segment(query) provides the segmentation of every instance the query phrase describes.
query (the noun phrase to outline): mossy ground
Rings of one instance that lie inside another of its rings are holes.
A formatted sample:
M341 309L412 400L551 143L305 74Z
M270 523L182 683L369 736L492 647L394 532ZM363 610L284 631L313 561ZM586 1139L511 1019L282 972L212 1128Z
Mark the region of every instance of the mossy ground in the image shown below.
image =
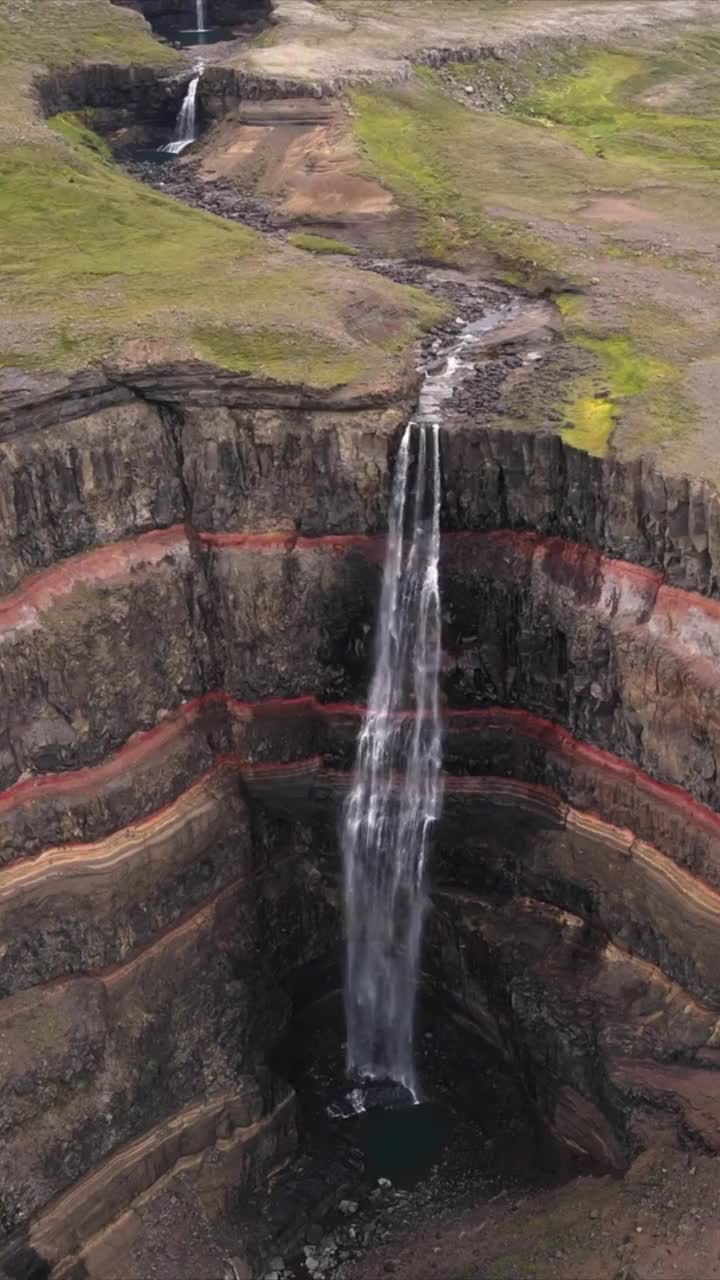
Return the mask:
M0 212L4 233L4 292L14 314L12 347L0 356L0 363L69 368L98 358L115 359L132 338L176 356L208 358L227 368L260 372L292 369L292 380L326 386L358 378L381 353L379 345L354 340L344 324L342 288L299 255L271 253L261 237L239 225L205 215L141 186L103 159L101 143L85 144L89 132L64 118L59 123L65 139L75 138L69 149L17 148L0 159ZM397 334L407 344L438 311L421 295L398 291ZM215 333L215 340L195 342L195 334ZM379 296L385 295L384 282L377 282Z
M426 257L443 262L487 261L489 256L496 260L505 279L540 286L557 277L560 264L554 250L510 219L491 213L484 198L481 180L473 180L479 163L485 164L489 151L483 155L480 136L485 122L444 92L433 73L420 67L414 83L386 89L359 89L350 92L358 145L370 171L392 190L400 206L420 215L422 227L418 247Z
M175 52L155 42L140 16L104 0L9 0L0 22L0 58L9 73L0 92L8 126L0 143L0 222L3 231L0 271L5 309L0 325L0 364L33 369L78 368L94 361L139 363L198 358L250 373L276 376L325 388L357 380L391 381L415 338L441 314L437 305L424 295L368 275L359 278L334 264L311 264L305 254L286 249L237 224L189 208L135 182L111 162L106 146L76 116L64 115L44 124L31 94L32 80L47 68L73 67L87 61L156 66L161 72L184 65ZM380 307L398 344L395 353L356 324L354 315Z
M348 256L355 256L358 252L357 248L346 242L332 238L320 236L312 233L295 232L288 236L289 242L296 248L320 255L331 255L336 254Z
M429 256L466 265L490 263L501 279L536 289L562 277L566 289L558 291L566 339L592 358L581 361L582 371L558 392L565 440L599 455L613 444L628 452L658 448L679 465L703 430L710 430L712 405L694 407L687 380L693 361L719 359L720 275L713 232L720 218L720 25L717 30L686 28L671 42L654 32L626 47L546 46L511 58L450 64L438 70L418 67L412 83L352 92L357 147L363 162L394 194L399 206L420 217L419 250Z

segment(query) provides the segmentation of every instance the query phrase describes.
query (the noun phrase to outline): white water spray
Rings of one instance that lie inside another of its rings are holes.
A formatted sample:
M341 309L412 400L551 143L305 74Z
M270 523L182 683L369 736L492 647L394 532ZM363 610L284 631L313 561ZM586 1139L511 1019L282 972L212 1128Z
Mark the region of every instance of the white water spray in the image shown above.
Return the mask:
M439 674L441 651L439 572L441 486L438 425L408 424L396 462L376 643L376 660L367 709L358 742L353 787L344 809L343 844L347 946L346 1002L348 1070L360 1076L398 1080L417 1096L413 1047L415 1006L425 905L425 869L431 827L440 814L442 739L439 709ZM417 439L415 468L411 445Z
M164 153L179 154L196 139L197 135L196 114L196 103L198 86L202 72L202 67L190 83L179 113L177 120L174 139L160 148Z
M205 11L204 0L196 0L196 28L197 32L206 32L205 17Z

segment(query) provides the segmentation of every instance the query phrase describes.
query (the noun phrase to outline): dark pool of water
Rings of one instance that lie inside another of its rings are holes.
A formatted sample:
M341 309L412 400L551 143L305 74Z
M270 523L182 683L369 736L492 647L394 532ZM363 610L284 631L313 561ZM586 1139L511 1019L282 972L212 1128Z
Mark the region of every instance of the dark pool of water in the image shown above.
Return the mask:
M177 155L162 150L158 148L152 148L137 146L123 149L123 158L132 161L140 163L148 163L160 165L171 163L177 159Z
M381 1178L389 1179L395 1187L410 1189L426 1176L439 1159L452 1135L454 1119L447 1107L437 1100L410 1105L386 1106L372 1106L351 1123L353 1143L363 1153L366 1179L373 1184Z
M223 27L214 27L199 31L183 24L163 23L156 23L155 28L157 32L171 42L182 47L200 47L234 39L236 34L231 28Z
M436 1009L421 1010L417 1039L418 1099L394 1082L347 1079L344 1058L344 1022L341 998L337 994L319 1000L299 1014L287 1038L270 1056L269 1067L289 1079L297 1091L299 1155L267 1191L248 1201L244 1231L261 1259L283 1254L292 1276L308 1280L303 1253L308 1228L312 1225L311 1243L333 1237L340 1256L354 1257L397 1220L389 1206L396 1205L401 1217L415 1213L417 1220L496 1194L541 1175L525 1098L504 1067L474 1039L471 1044L467 1026L455 1024Z
M508 1158L518 1139L523 1152L520 1163L527 1159L528 1121L516 1086L491 1058L469 1047L462 1033L450 1025L441 1026L421 1018L418 1036L419 1093L417 1100L402 1086L392 1082L349 1080L345 1074L343 1009L339 995L318 1002L298 1019L291 1040L282 1047L275 1068L290 1078L298 1093L301 1129L311 1146L319 1140L333 1147L348 1146L362 1154L366 1181L371 1185L384 1176L396 1186L410 1188L425 1177L456 1138L458 1127L467 1129L470 1118L480 1125L483 1138L506 1149Z

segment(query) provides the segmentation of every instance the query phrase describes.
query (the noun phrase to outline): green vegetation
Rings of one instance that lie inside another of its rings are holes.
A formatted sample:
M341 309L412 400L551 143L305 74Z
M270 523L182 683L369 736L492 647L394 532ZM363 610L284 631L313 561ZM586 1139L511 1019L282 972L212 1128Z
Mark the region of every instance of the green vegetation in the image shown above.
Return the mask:
M628 338L619 334L603 338L579 337L579 345L592 352L600 358L606 372L612 398L617 399L640 394L658 380L670 378L675 374L671 365L636 352Z
M309 383L320 388L350 382L363 372L363 359L358 355L350 353L328 338L313 338L292 329L259 330L251 333L208 327L196 326L193 332L194 344L198 354L219 366L241 373L252 373L278 381L290 383Z
M0 363L72 368L97 358L120 358L135 339L145 344L147 356L163 358L171 343L179 356L213 358L225 367L260 372L325 387L346 382L372 368L386 354L379 345L356 338L346 329L336 282L293 256L272 253L261 236L241 226L201 213L143 187L102 158L103 146L75 121L64 116L57 123L70 148L15 148L10 155L0 153L0 218L2 222L4 294L14 319L12 354L0 354ZM439 313L429 298L390 286L387 290L398 308L390 325L405 348ZM42 321L42 351L35 349L34 325ZM309 352L303 376L301 350ZM222 326L227 326L228 341L221 341ZM378 291L386 292L385 282L377 281Z
M174 49L153 39L147 26L137 13L120 5L110 5L107 0L6 0L0 19L0 64L45 66L53 68L76 66L86 62L182 69L185 60Z
M110 164L113 158L110 147L103 139L84 123L77 113L67 112L55 116L48 121L49 126L57 132L74 148L85 147Z
M585 394L581 392L572 399L568 407L569 425L562 428L560 434L565 442L575 448L584 450L594 456L605 456L608 450L609 443L617 415L617 406L609 400L589 393Z
M586 289L557 296L565 338L575 350L594 357L569 373L562 406L567 424L559 429L567 442L596 454L606 453L611 440L621 451L661 447L677 459L694 432L712 429L714 414L710 401L694 405L688 377L695 361L717 359L717 272L714 233L720 211L720 37L719 32L687 28L671 44L649 34L629 48L539 48L510 63L491 58L475 64L450 64L440 73L424 72L423 81L439 83L447 96L478 121L478 181L485 207L491 215L512 213L560 254L568 278ZM466 107L469 99L487 104L483 112ZM709 471L711 450L705 449L704 470Z
M30 86L44 66L58 70L92 62L157 66L160 73L184 63L177 53L154 40L139 15L105 0L11 0L0 19L1 102L4 130L0 145L0 223L3 229L0 280L5 307L0 322L0 365L37 369L74 369L101 360L122 366L201 358L235 370L327 388L358 380L374 383L392 379L419 334L438 319L442 309L426 295L368 274L360 278L333 264L310 263L305 255L283 248L240 225L195 210L135 182L113 163L108 146L87 126L87 118L67 112L46 123L39 118ZM376 311L384 316L383 334L369 332L363 313Z
M696 166L720 169L720 117L679 114L642 105L638 98L648 84L657 82L666 63L664 58L651 59L619 52L604 51L588 55L574 72L555 79L530 96L520 99L513 111L519 115L532 117L545 127L562 126L569 131L575 143L589 154L642 165L644 169Z
M578 346L598 357L598 376L581 375L572 383L567 411L568 423L560 432L566 443L597 456L603 456L607 453L612 433L623 406L630 398L646 396L647 405L664 425L668 426L667 391L680 381L680 371L672 364L638 352L627 336L617 334L600 338L581 334L575 340Z
M510 282L541 286L554 278L559 262L551 247L526 232L511 219L488 213L484 196L483 169L492 152L486 135L487 121L444 93L436 82L434 73L424 68L416 83L391 89L356 89L350 95L355 114L355 134L372 173L393 192L400 206L422 218L420 246L429 257L439 261L465 261L495 259Z
M332 238L328 238L309 233L296 232L289 235L288 240L296 248L317 254L321 254L355 256L358 251L353 245Z
M350 91L358 167L392 191L401 215L388 224L399 250L477 269L533 290L561 289L565 386L552 388L552 411L566 413L565 438L592 451L645 446L674 448L698 417L706 431L714 430L713 363L717 358L717 228L720 211L720 34L685 25L674 28L672 41L650 30L611 49L528 42L524 53L431 69L419 66L410 82L364 86ZM322 257L352 252L351 246L300 230L282 247L239 226L190 209L135 183L113 165L106 146L79 117L64 113L48 126L38 115L31 84L43 71L101 61L157 67L160 73L184 64L179 54L154 41L139 16L107 0L7 0L0 17L0 109L0 216L3 232L0 364L71 369L99 359L118 365L198 358L238 371L327 387L358 379L387 381L419 333L438 318L442 309L428 297ZM309 75L314 51L358 50L361 61L378 43L369 0L325 0L325 20L315 11L304 58L279 26L243 55ZM431 47L439 18L434 0L387 0L382 53ZM502 0L452 0L441 20L459 42L478 33L478 12L506 21Z

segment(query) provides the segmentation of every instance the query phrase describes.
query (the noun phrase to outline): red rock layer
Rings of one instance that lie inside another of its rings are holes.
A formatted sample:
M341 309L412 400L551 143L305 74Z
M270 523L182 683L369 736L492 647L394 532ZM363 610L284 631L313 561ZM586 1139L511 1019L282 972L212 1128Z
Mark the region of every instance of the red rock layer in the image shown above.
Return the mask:
M66 845L8 865L0 873L0 931L8 940L3 971L5 990L16 990L81 967L93 969L124 954L150 930L156 929L211 884L220 887L239 872L238 856L252 866L247 830L231 775L238 768L250 799L272 811L309 823L335 821L337 806L349 786L349 773L326 767L319 757L299 761L240 764L237 759L224 759L178 800L135 825L90 844ZM617 942L650 959L712 1005L720 1005L720 956L715 942L720 922L720 892L634 832L570 805L549 785L491 776L461 777L445 775L446 812L438 830L434 878L481 886L491 872L511 892L530 892L570 906L579 896L590 904L592 922ZM143 903L142 927L138 925L133 909ZM197 863L203 869L193 888L192 873Z
M239 770L256 795L280 796L293 777L306 793L320 781L332 783L331 761L341 753L349 764L362 707L350 705L320 705L314 698L273 699L253 705L216 692L191 701L151 730L133 736L121 750L98 766L22 780L0 793L0 849L7 858L22 850L26 856L42 848L43 835L56 845L69 833L73 841L102 837L169 804L205 770L224 762ZM654 781L635 766L589 744L576 741L563 727L526 712L503 707L447 712L445 750L448 770L457 762L485 773L516 774L519 781L551 783L561 802L599 812L606 819L663 849L669 856L696 871L711 884L720 887L720 816L676 787ZM472 790L474 779L457 775L455 786ZM221 750L213 751L208 741L213 734L221 739Z
M123 730L141 729L207 689L210 678L240 700L319 694L324 702L361 688L369 656L368 629L382 544L376 537L287 538L286 534L210 534L189 541L178 527L86 554L34 578L0 607L0 643L5 647L2 680L7 718L5 741L0 746L0 776L7 780L52 758L66 767L95 761L122 741ZM714 743L720 720L717 656L720 651L720 604L663 586L658 575L573 544L528 534L447 535L444 565L448 623L447 697L457 705L508 701L565 725L574 736L632 761L663 783L679 785L712 807L720 806L720 785ZM55 671L49 688L42 672Z
M159 1080L141 1075L156 1060L186 1101L239 1067L210 1053L211 1046L237 1044L258 1014L243 985L261 951L259 924L273 937L272 893L257 911L262 878L246 836L245 799L251 800L260 826L268 813L305 831L284 830L290 855L307 851L346 788L360 708L328 698L357 692L344 667L351 650L343 627L349 610L366 632L383 544L377 537L294 538L282 533L197 535L177 526L77 557L36 576L0 605L0 640L7 719L2 776L17 779L0 794L0 927L16 949L7 960L17 984L0 1006L7 1113L6 1167L30 1212L62 1189L51 1168L83 1169L142 1130L159 1104ZM479 681L536 710L472 706L447 712L447 813L438 838L438 874L480 897L491 873L511 903L531 894L537 918L564 912L596 931L624 957L618 967L648 995L651 1019L664 1009L662 973L673 980L672 1010L689 990L687 1059L714 1052L714 1010L720 1006L720 971L715 940L720 919L720 818L697 797L715 794L714 726L719 723L720 605L664 586L659 575L558 539L506 532L447 536L443 564L451 623L447 694L482 702ZM296 963L307 944L301 935L334 911L317 871L297 928ZM573 948L562 946L554 982L557 1025L572 1006ZM664 1066L676 1051L674 1013L651 1049ZM558 1076L565 1115L573 1113L578 1064ZM509 975L523 970L509 942L492 943ZM49 756L60 765L41 776L16 776ZM192 876L207 867L207 895ZM527 996L524 1032L532 1023L532 992ZM55 1159L59 1125L67 1158ZM113 1110L102 1113L98 1097L112 1097ZM359 592L357 565L370 565Z

